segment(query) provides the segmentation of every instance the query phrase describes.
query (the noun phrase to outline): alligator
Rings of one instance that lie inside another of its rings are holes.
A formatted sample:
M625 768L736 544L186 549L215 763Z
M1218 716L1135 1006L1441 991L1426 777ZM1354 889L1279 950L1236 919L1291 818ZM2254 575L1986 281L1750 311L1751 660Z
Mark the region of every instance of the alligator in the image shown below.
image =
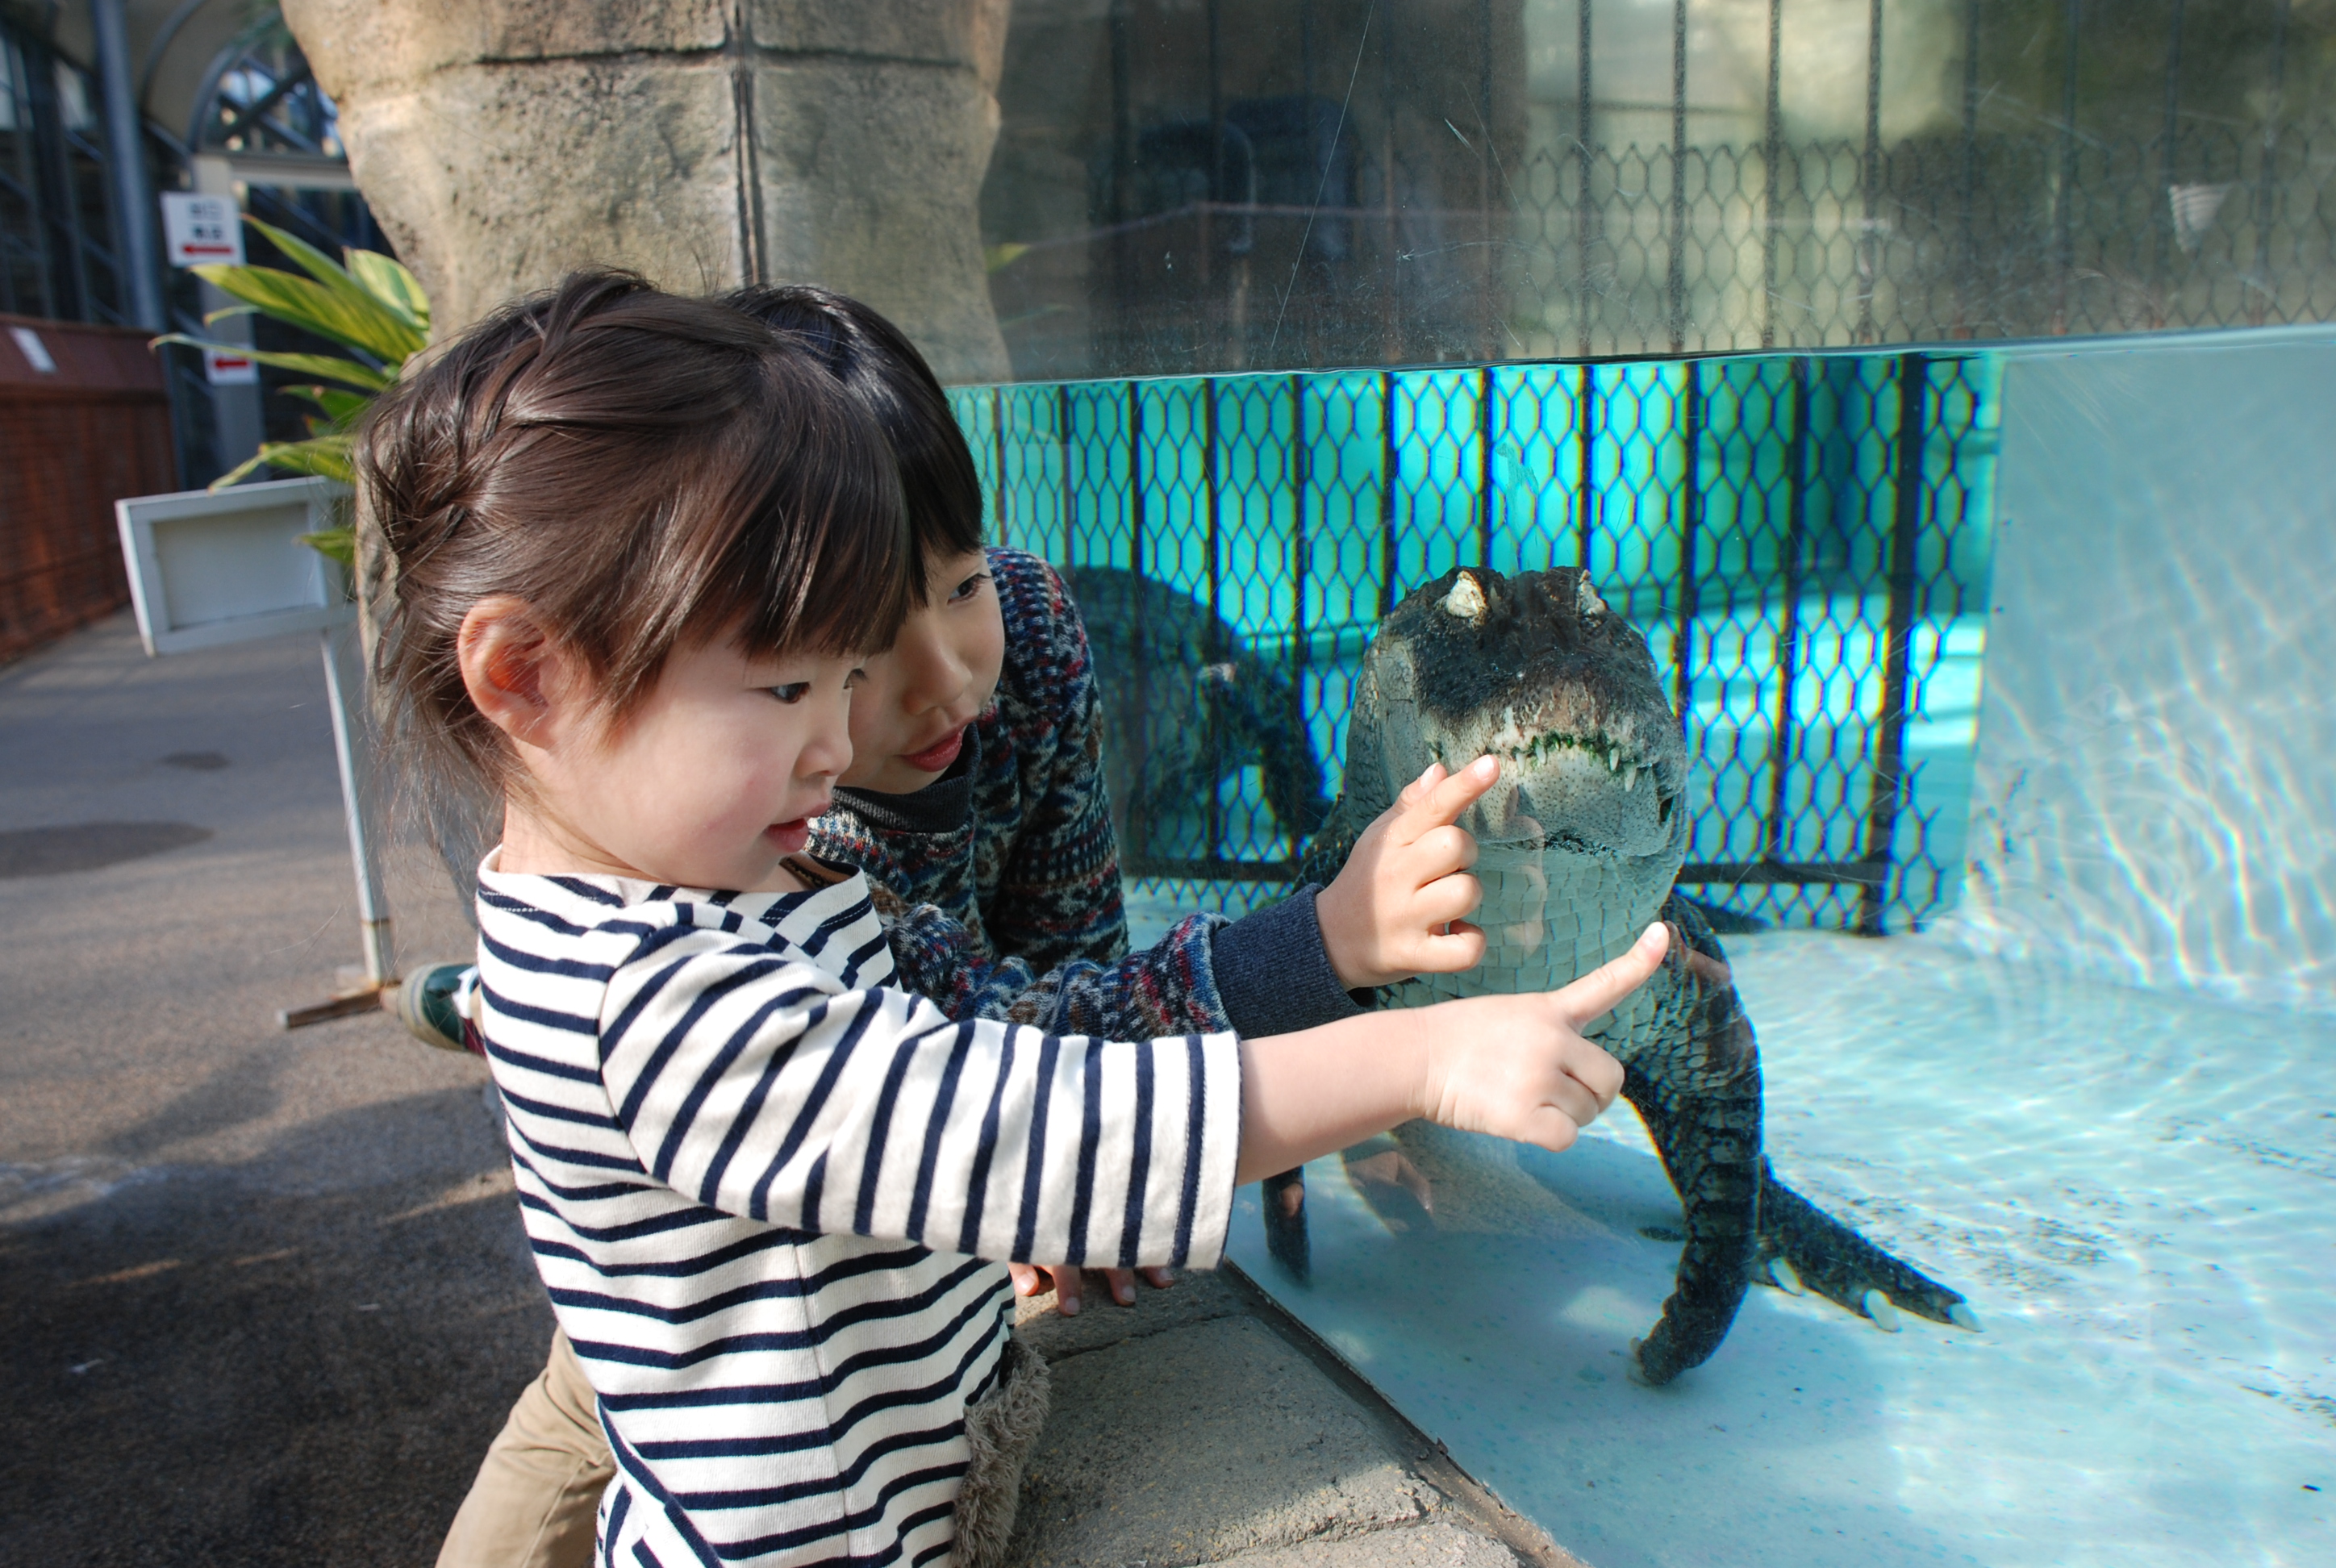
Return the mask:
M1251 765L1259 766L1265 802L1281 835L1295 846L1318 826L1329 810L1321 767L1309 741L1289 674L1246 646L1234 630L1199 599L1166 583L1111 567L1073 566L1061 571L1085 623L1102 697L1105 782L1119 839L1136 865L1165 858L1213 859L1222 852L1209 842L1201 804L1215 795L1223 780Z
M1963 1296L1877 1247L1780 1182L1763 1149L1763 1086L1756 1039L1705 910L1674 891L1688 842L1687 746L1643 638L1602 601L1586 572L1570 569L1507 576L1465 568L1413 592L1389 614L1365 657L1348 727L1344 791L1303 855L1302 876L1327 884L1359 834L1432 760L1455 768L1487 752L1501 758L1501 781L1461 819L1478 841L1486 958L1464 974L1423 977L1381 990L1380 1006L1416 1006L1483 992L1556 989L1624 951L1652 920L1669 921L1673 943L1663 968L1632 998L1585 1030L1625 1066L1624 1096L1646 1126L1683 1209L1685 1242L1674 1287L1658 1322L1634 1347L1634 1378L1659 1386L1707 1359L1725 1339L1751 1281L1816 1293L1893 1329L1899 1310L1974 1330L1979 1322ZM1386 1213L1425 1210L1435 1172L1453 1153L1432 1128L1414 1123L1387 1145L1349 1151L1348 1175ZM1269 1180L1264 1205L1270 1252L1300 1279L1308 1268L1302 1172Z

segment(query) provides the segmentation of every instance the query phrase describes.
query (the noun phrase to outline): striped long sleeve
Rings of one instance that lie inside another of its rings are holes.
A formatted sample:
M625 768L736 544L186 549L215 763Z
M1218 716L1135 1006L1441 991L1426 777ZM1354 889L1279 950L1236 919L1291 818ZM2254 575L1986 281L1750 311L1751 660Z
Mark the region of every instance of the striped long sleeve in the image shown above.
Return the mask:
M651 1178L722 1213L809 1231L861 1235L998 1261L1183 1267L1214 1264L1235 1149L1238 1056L1229 1035L1114 1043L986 1020L952 1021L924 998L885 989L854 989L784 950L721 928L718 907L674 903L676 924L650 932L608 980L601 1026L602 1073L619 1123Z
M963 1411L995 1378L1011 1295L998 1259L1210 1263L1222 1246L1239 1130L1238 1047L1229 1034L1113 1043L996 1022L952 1022L926 1001L890 989L891 957L860 877L810 894L724 896L603 878L504 876L490 860L481 877L479 1027L502 1098L524 1222L553 1304L598 1393L618 1473L601 1505L603 1563L925 1563L949 1552L955 1495L968 1460Z

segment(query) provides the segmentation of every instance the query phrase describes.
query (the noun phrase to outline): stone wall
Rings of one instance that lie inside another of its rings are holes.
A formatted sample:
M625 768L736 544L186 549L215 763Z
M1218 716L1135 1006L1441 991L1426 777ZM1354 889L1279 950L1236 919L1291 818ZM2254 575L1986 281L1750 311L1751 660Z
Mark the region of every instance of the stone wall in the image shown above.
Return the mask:
M947 381L998 379L1007 368L987 287L976 206L998 122L995 91L1010 0L482 0L454 7L423 0L285 0L284 12L324 88L336 99L354 175L384 230L432 293L438 336L460 328L515 292L550 284L569 268L593 261L635 267L667 287L694 291L754 280L813 281L861 297L900 324Z

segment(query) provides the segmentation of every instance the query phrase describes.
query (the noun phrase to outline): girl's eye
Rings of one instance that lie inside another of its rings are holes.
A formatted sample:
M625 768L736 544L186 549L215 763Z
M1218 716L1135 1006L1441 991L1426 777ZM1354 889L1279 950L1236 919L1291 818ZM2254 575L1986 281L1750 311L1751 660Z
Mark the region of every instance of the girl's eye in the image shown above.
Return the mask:
M977 592L980 584L990 580L989 573L980 572L968 578L957 586L950 597L950 601L954 602L970 598Z
M811 682L803 681L766 688L780 703L792 706L802 701L811 688Z

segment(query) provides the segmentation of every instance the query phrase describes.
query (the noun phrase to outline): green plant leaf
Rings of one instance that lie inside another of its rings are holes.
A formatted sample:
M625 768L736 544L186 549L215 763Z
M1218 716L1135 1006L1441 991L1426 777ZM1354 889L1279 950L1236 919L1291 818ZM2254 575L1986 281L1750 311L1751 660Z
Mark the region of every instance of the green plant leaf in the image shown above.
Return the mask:
M351 453L352 438L347 433L333 433L296 443L264 443L256 455L211 482L209 490L218 491L231 487L268 466L296 473L312 474L353 485L355 479Z
M247 213L243 215L243 221L259 233L304 271L322 285L336 288L353 285L353 281L345 268L322 250L287 231L267 223Z
M370 395L319 385L289 385L277 389L284 394L299 398L313 404L321 410L335 430L350 428L374 400Z
M246 214L245 219L326 289L346 297L355 307L382 307L424 338L430 323L428 297L410 271L387 255L344 247L345 267L298 237Z
M250 358L255 362L310 375L320 376L375 392L385 389L395 383L394 374L356 362L325 355L257 350L248 346L213 342L174 332L150 340L150 348L170 343Z
M348 272L357 284L425 336L430 326L430 303L426 293L410 270L393 258L380 253L352 248L345 251Z
M355 539L353 527L345 526L297 536L300 543L306 544L328 558L351 568L355 567Z
M394 367L423 346L424 336L410 324L345 278L337 288L276 268L204 263L190 268L206 281L277 319L378 357Z

